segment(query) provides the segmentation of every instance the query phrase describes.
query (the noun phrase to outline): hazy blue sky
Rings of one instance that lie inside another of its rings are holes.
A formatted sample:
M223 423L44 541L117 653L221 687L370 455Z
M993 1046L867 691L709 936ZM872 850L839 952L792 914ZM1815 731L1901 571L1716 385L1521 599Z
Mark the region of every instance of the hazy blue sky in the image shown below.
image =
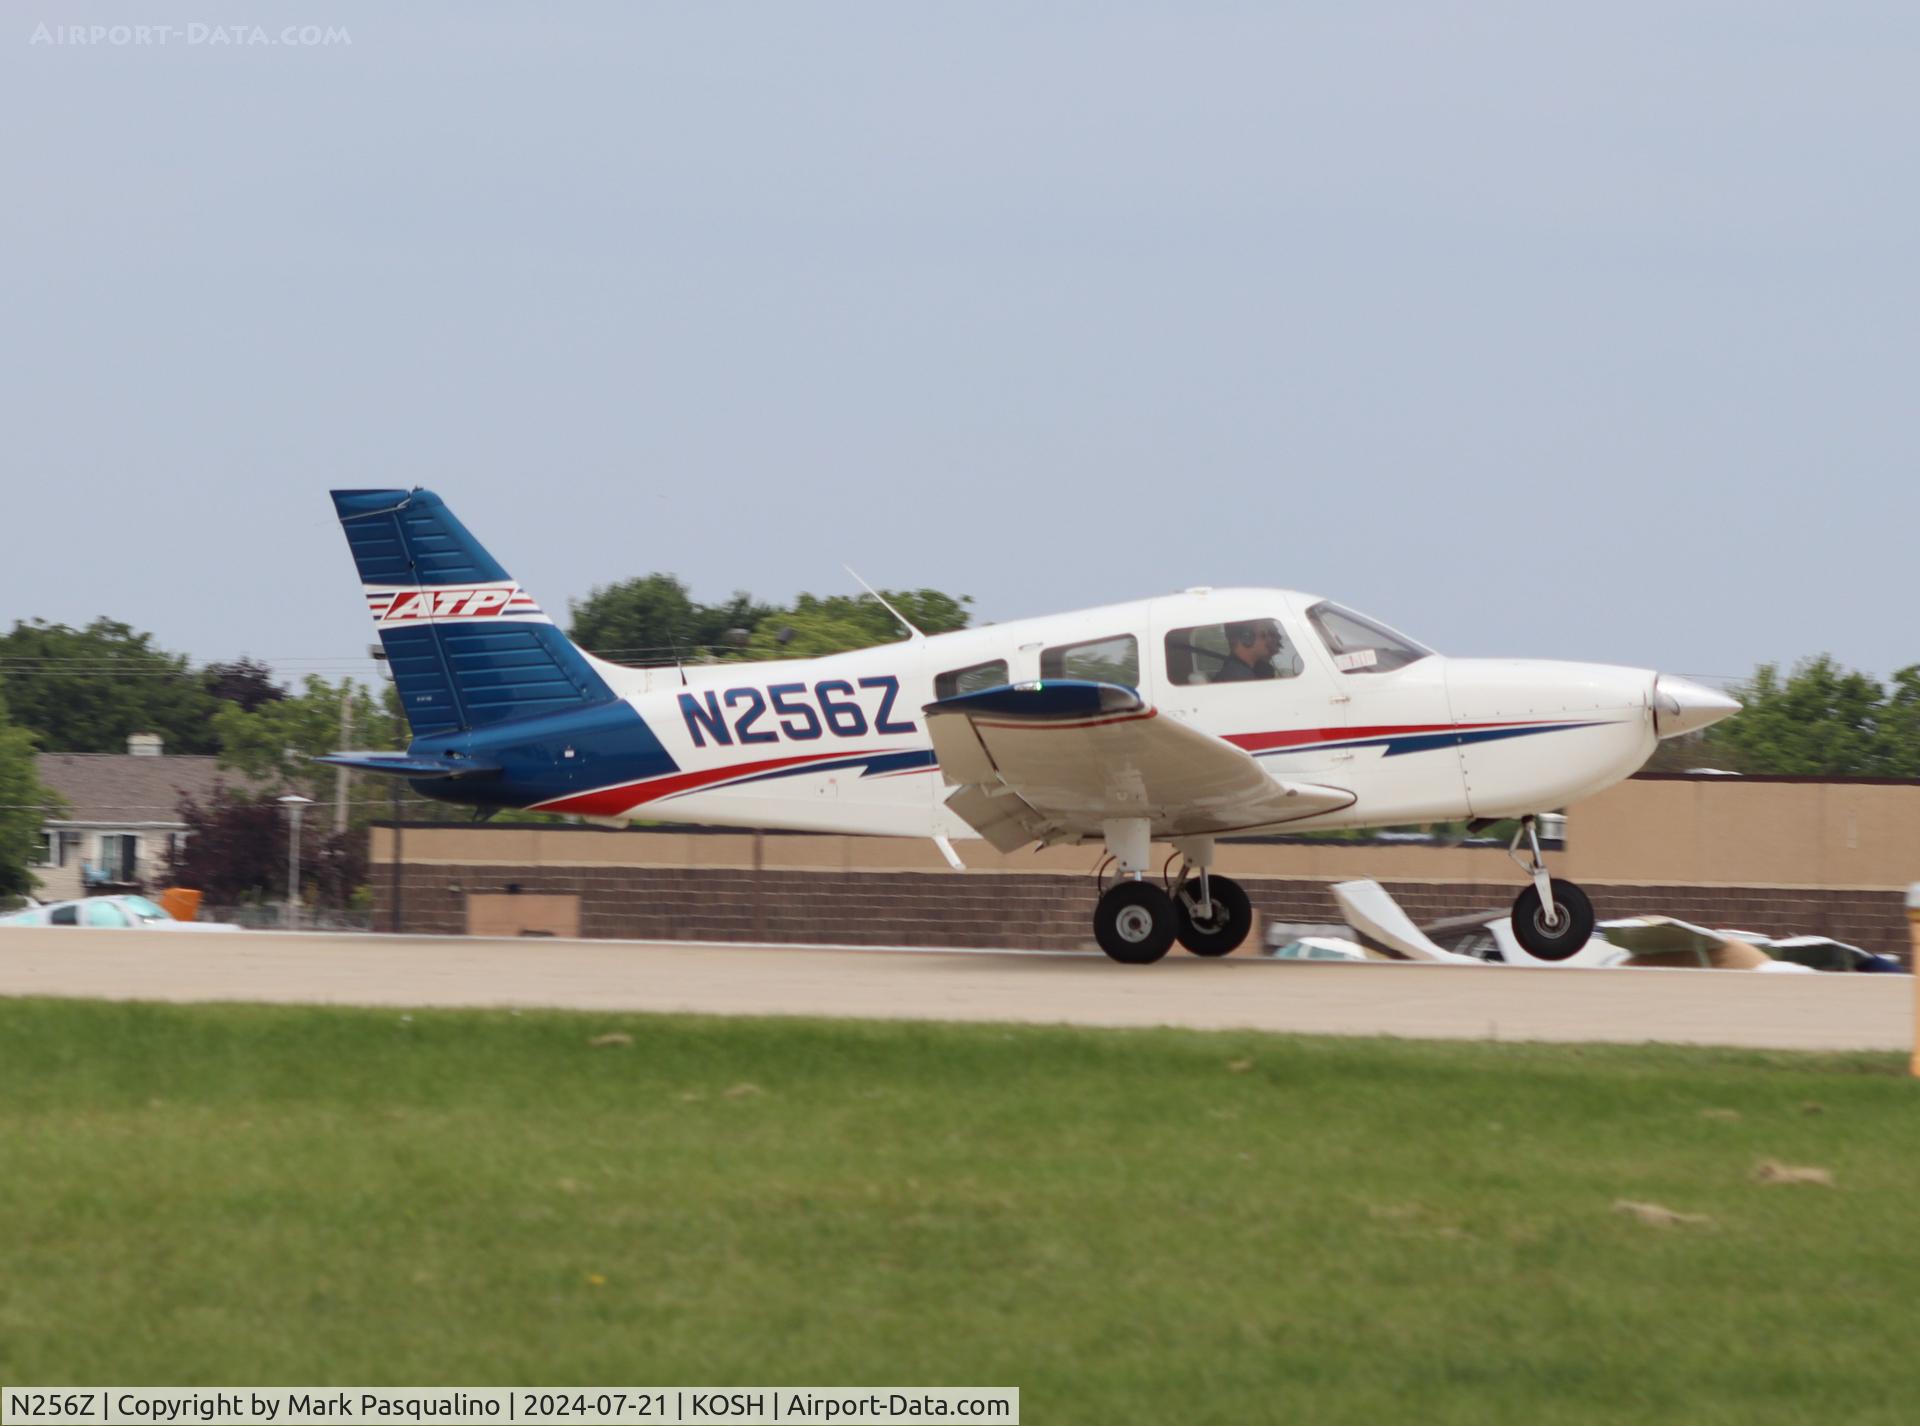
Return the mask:
M1823 650L1878 673L1920 659L1912 551L1920 535L1920 10L1909 4L727 5L94 5L10 5L0 26L0 347L5 486L0 619L121 617L200 659L357 660L373 635L324 492L331 486L430 485L551 610L600 583L666 568L707 598L848 590L843 559L878 583L969 591L990 620L1204 584L1282 584L1338 597L1452 652L1576 656L1721 676ZM341 25L350 45L194 44L189 25ZM37 27L138 22L181 29L168 43L36 44Z

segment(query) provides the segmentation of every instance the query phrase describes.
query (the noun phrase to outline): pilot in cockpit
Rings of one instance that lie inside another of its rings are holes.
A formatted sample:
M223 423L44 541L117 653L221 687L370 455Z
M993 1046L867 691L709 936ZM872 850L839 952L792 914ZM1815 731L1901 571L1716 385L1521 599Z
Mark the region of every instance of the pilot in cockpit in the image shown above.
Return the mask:
M1230 654L1212 680L1216 683L1268 679L1276 677L1275 658L1282 649L1282 638L1277 622L1271 618L1226 624L1225 628Z

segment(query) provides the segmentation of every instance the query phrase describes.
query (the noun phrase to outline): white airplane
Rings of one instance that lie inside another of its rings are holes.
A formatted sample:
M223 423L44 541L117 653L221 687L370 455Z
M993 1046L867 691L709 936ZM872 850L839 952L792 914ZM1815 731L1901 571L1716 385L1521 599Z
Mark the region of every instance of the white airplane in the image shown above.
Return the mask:
M981 837L1003 853L1028 845L1103 843L1120 878L1099 897L1092 921L1099 945L1118 962L1152 963L1178 942L1200 956L1226 955L1248 935L1252 908L1243 887L1211 871L1220 835L1519 817L1527 885L1514 904L1515 935L1541 959L1570 956L1589 939L1594 910L1577 885L1547 875L1533 816L1598 792L1641 768L1659 740L1702 728L1738 710L1736 701L1696 683L1646 670L1558 661L1450 659L1371 619L1316 596L1278 589L1208 589L966 630L814 659L647 668L616 666L577 648L431 491L332 492L413 736L407 753L344 752L322 760L409 779L421 793L490 814L506 806L593 817L932 838L958 868L950 839ZM1150 880L1152 843L1170 843L1181 868L1163 887Z

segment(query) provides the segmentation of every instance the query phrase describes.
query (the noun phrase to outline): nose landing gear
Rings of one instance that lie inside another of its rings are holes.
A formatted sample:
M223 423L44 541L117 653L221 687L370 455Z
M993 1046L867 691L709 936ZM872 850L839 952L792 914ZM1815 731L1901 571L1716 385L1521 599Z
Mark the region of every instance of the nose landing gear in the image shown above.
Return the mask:
M1508 852L1533 882L1517 897L1510 917L1515 938L1529 954L1543 961L1564 961L1578 952L1592 935L1596 919L1590 900L1579 886L1569 881L1550 878L1540 850L1535 816L1523 817ZM1531 860L1522 861L1517 851L1523 835L1529 841Z

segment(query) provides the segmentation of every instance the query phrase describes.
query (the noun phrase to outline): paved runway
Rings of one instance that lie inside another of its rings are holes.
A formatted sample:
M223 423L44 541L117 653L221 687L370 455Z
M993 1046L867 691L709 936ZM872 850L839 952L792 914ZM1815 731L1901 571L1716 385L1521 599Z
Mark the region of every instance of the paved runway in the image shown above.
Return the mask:
M1553 970L1380 964L1340 965L1174 956L1150 968L1117 966L1098 955L588 941L265 933L162 933L54 928L0 928L0 994L193 1002L230 1001L410 1007L509 1006L595 1010L1020 1022L1547 1041L1676 1042L1798 1049L1904 1050L1912 1043L1913 983L1908 977L1659 970Z

